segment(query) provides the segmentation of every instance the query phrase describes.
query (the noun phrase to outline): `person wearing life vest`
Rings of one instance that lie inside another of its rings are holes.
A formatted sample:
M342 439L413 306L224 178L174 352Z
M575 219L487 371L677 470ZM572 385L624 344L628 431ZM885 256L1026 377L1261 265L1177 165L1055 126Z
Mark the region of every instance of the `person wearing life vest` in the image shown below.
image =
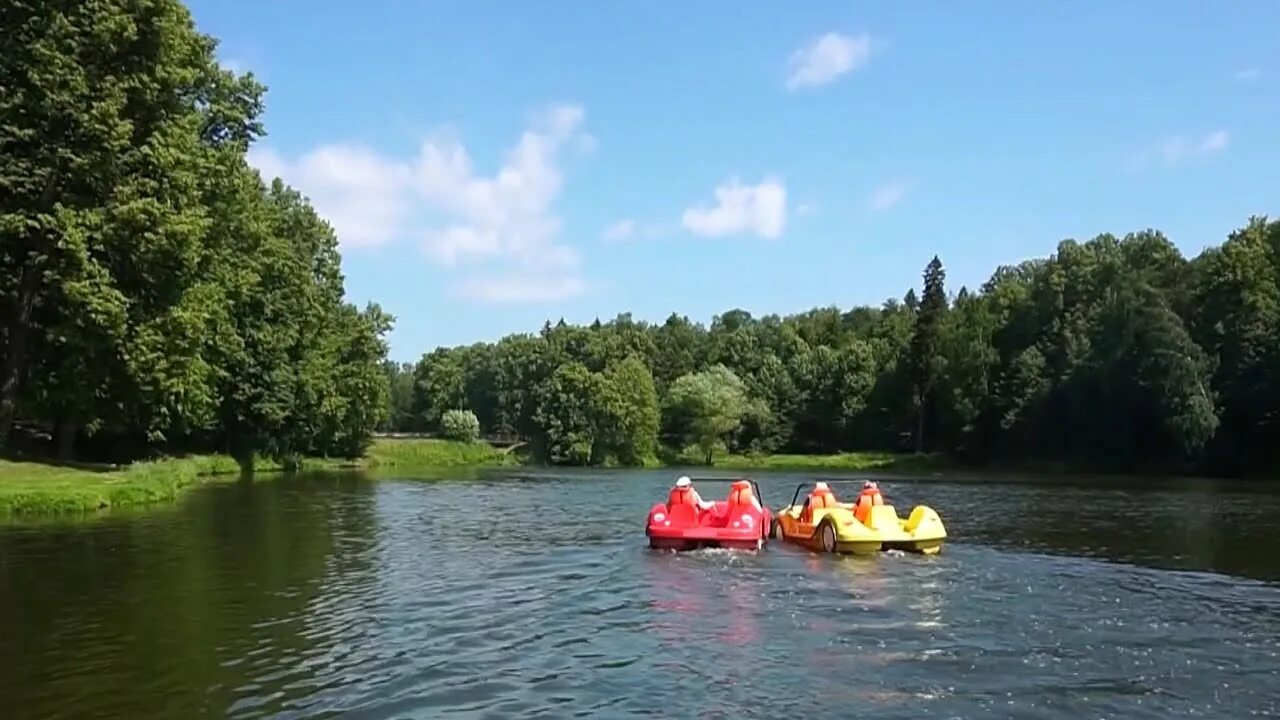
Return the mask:
M826 482L818 481L805 499L802 509L802 519L807 522L812 518L813 510L836 507L838 503Z
M817 498L821 498L820 503L815 507L834 507L836 503L835 497L826 482L817 481L810 495L811 500L810 504L813 505L812 499Z
M857 499L855 507L855 517L861 522L865 522L871 511L872 505L884 505L883 498L877 484L873 481L865 481L861 492Z
M691 479L686 476L683 476L678 479L672 492L673 497L687 492L692 498L692 504L704 511L712 509L715 505L714 501L706 501L701 498L696 489L692 487Z

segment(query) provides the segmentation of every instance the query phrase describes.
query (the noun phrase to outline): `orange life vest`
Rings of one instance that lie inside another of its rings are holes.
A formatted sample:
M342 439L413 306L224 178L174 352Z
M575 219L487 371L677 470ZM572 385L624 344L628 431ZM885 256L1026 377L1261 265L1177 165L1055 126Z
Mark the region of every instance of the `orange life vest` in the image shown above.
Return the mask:
M861 522L865 523L870 514L873 505L884 505L883 498L878 488L865 488L858 497L854 513L856 518Z
M693 495L690 487L676 487L671 490L668 501L668 508L678 505L686 505L693 506L695 503L693 499Z

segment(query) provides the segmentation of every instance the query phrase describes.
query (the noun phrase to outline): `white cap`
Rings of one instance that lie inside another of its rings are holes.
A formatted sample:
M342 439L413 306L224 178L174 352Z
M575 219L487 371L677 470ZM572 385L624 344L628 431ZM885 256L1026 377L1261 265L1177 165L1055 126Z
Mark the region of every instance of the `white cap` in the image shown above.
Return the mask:
M676 487L685 487L690 486L691 482L690 478L686 476L681 476L676 482Z
M829 490L828 484L822 481L815 482L815 490Z

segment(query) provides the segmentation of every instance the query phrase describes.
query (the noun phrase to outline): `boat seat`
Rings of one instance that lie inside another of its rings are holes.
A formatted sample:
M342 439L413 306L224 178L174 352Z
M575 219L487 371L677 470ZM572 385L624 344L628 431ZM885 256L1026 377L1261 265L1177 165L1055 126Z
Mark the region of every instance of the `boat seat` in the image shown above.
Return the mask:
M813 514L815 510L840 507L833 493L829 490L816 490L808 496L807 503L801 514L801 521L808 523L812 522Z
M873 493L862 493L858 498L854 510L855 518L861 523L866 524L870 518L873 506L879 506L884 505L882 495L878 492Z
M734 515L737 510L745 510L749 508L758 512L763 511L763 507L755 496L750 484L746 482L740 482L733 485L729 495L728 502L729 515Z

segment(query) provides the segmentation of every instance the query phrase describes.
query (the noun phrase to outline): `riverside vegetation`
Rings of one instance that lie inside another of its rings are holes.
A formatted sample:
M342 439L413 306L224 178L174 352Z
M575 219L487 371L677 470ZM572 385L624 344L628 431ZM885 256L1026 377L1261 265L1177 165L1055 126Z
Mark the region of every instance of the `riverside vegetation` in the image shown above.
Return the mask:
M389 362L384 338L394 320L373 303L361 310L345 300L336 235L304 197L277 178L265 179L245 161L249 146L261 135L264 88L254 77L218 66L215 40L198 32L178 0L107 1L77 5L23 0L0 16L0 418L0 442L7 453L111 463L201 454L234 457L233 467L297 467L308 457L377 462L376 430L446 433L446 425L525 443L519 457L570 465L718 464L733 467L884 467L911 457L978 463L1035 461L1110 470L1173 469L1225 474L1272 473L1280 462L1280 223L1257 218L1190 260L1158 231L1063 241L1049 257L997 269L982 287L949 293L941 260L928 262L922 288L877 307L821 308L785 317L730 310L704 326L676 313L657 325L622 316L585 326L559 322L489 343L433 350L412 365ZM409 444L387 444L383 463L509 463L517 457L477 444ZM0 487L51 488L99 482L114 486L138 479L10 463L0 466ZM167 466L176 478L200 477L227 460L187 460L141 466L139 478Z
M755 317L741 309L716 316L708 328L676 313L660 324L640 323L627 314L588 326L546 323L540 332L429 352L415 365L387 365L393 422L406 429L435 429L446 410L469 407L487 432L532 439L544 459L564 464L637 463L656 457L668 461L711 462L716 453L733 452L732 466L769 467L775 454L822 455L852 451L911 452L979 464L1001 463L1112 471L1188 471L1219 474L1273 474L1280 463L1280 223L1254 217L1222 243L1188 261L1165 236L1153 230L1060 243L1052 256L998 269L980 288L946 292L944 267L936 256L923 271L923 289L877 307L819 308L795 315ZM801 456L782 466L823 465L823 461Z

